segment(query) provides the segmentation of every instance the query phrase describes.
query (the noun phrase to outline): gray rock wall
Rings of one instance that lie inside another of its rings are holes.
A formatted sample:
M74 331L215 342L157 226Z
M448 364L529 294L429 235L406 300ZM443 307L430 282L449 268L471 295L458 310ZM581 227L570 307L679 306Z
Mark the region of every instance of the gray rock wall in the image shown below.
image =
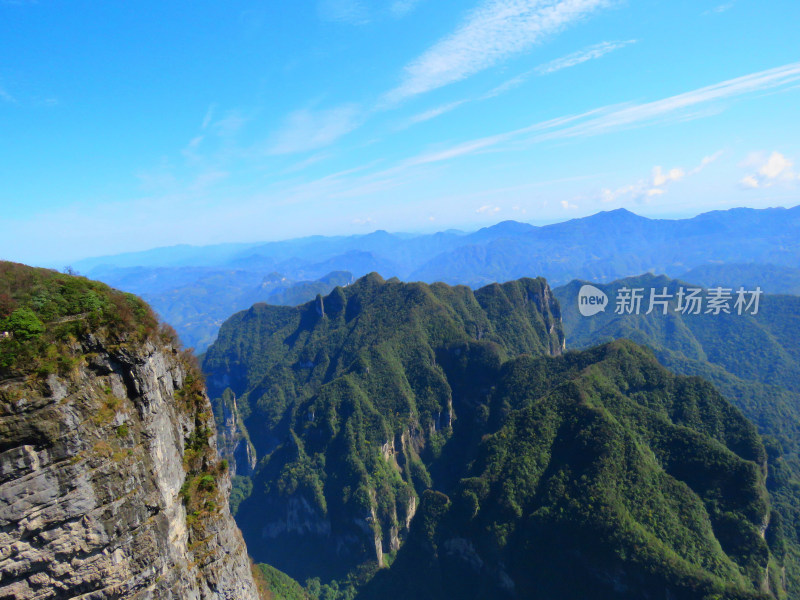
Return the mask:
M0 382L0 600L79 598L89 600L124 598L149 599L215 599L256 600L258 596L244 542L228 510L229 475L216 458L203 459L204 470L214 474L213 494L202 510L188 516L182 491L187 479L187 443L197 427L214 426L207 397L191 405L177 392L184 386L187 370L182 358L170 346L158 347L149 342L135 349L109 346L90 335L82 344L83 361L69 375L37 377ZM216 457L215 437L211 434L208 455Z

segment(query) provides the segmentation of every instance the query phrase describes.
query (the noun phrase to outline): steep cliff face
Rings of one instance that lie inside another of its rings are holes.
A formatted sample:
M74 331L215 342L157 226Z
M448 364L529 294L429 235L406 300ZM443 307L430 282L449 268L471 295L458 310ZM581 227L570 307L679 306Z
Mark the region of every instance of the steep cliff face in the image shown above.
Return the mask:
M309 577L341 578L367 564L377 567L388 565L406 537L422 490L457 479L461 469L438 457L445 444L468 452L475 430L475 396L489 383L481 377L489 365L516 354L560 355L563 347L559 308L544 279L525 279L472 291L468 287L385 281L374 273L298 308L258 304L225 322L217 342L209 349L204 362L218 422L226 442L219 446L238 474L253 479L241 487L253 492L238 504L236 516L253 556L303 580Z
M44 322L41 344L56 357L53 368L36 361L38 340L25 340L13 353L2 347L4 357L30 355L34 363L7 360L0 375L0 599L84 598L213 599L257 600L258 596L244 542L227 508L230 480L225 463L218 459L210 404L189 358L177 350L167 336L105 326L105 316L80 314Z

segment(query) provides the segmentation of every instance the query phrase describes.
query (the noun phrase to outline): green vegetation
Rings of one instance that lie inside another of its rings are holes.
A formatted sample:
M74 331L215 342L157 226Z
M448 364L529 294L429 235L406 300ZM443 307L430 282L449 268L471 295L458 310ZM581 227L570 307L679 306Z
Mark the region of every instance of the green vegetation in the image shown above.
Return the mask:
M673 311L668 315L615 315L611 309L590 318L578 314L576 298L581 282L575 282L554 291L560 301L568 343L571 348L585 348L614 339L627 338L651 348L661 363L677 373L700 376L711 382L757 426L765 441L769 457L769 474L767 483L774 512L766 537L777 559L775 574L785 566L789 589L794 598L800 595L800 442L800 306L800 298L793 296L762 296L758 315L680 315ZM664 287L673 294L680 285L690 285L661 276L645 275L598 286L613 298L620 287L658 289ZM752 269L709 269L697 271L718 276L728 271L743 276L754 276Z
M102 334L117 343L138 343L158 332L156 317L144 302L132 295L116 291L101 283L45 269L38 269L10 262L0 262L0 332L8 332L8 336L0 338L0 378L13 377L32 371L44 376L51 373L68 373L76 364L81 352L75 345L76 340L90 331Z
M758 532L769 510L761 470L766 456L755 429L706 382L669 375L648 352L632 344L623 342L557 358L521 357L503 364L487 401L500 426L485 433L469 470L448 493L425 491L409 537L390 569L380 571L361 591L359 598L485 598L512 597L574 598L626 598L659 597L665 588L679 598L759 598L770 551Z
M267 564L255 564L254 573L254 577L261 593L262 598L266 600L311 600L312 596L299 584L294 580L284 573Z
M329 598L612 598L671 597L680 598L763 598L762 583L768 579L779 596L782 534L771 515L764 479L767 453L754 427L706 381L672 375L647 351L627 341L561 357L560 310L543 280L522 280L472 291L460 286L405 284L371 275L302 307L287 308L258 305L226 321L203 363L215 398L235 392L239 417L259 455L251 493L238 504L237 519L255 559L267 561L307 584L310 595ZM375 544L382 548L384 568L378 568ZM416 512L409 531L404 524Z
M452 362L446 349L462 346L477 368L483 359L498 362L498 357L526 352L541 354L560 350L562 342L557 324L557 309L544 280L522 280L473 292L467 287L386 282L374 274L296 309L258 304L228 320L203 360L220 425L228 386L237 398L238 419L257 452L259 463L250 495L244 483L234 497L237 516L255 559L273 564L299 579L317 576L325 581L345 579L353 569L376 558L375 538L389 555L393 539L405 535L405 523L414 510L419 492L433 485L432 458L443 454L451 437L452 405L456 392L441 360ZM286 521L286 507L291 503L315 531L328 531L345 541L340 552L333 543L314 551L293 543L265 542L259 533L267 524Z

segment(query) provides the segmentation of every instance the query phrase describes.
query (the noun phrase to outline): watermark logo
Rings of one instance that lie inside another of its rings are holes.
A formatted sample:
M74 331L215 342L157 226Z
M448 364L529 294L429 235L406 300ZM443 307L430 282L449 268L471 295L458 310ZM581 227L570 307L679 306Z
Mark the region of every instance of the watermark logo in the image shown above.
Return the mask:
M759 311L760 298L763 293L760 287L752 290L725 288L720 287L708 289L690 287L685 289L682 285L673 294L666 287L649 289L622 287L617 290L614 302L614 313L620 315L648 315L654 312L665 315L671 312L691 315L708 314L712 315L729 314L744 314L757 315ZM579 289L578 304L580 313L584 316L592 316L605 310L609 303L608 296L601 290L591 285L584 285Z
M596 287L588 284L582 286L579 291L578 298L578 305L580 313L586 317L594 315L605 310L608 305L608 297L603 291Z

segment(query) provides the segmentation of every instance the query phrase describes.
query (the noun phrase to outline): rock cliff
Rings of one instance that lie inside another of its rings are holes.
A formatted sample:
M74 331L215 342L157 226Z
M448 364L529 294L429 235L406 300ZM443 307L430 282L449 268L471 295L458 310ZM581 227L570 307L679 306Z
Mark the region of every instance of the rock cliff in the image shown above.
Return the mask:
M227 508L230 480L226 464L217 458L211 407L190 357L177 350L169 335L121 330L84 314L44 323L43 352L58 355L55 369L44 363L17 364L0 372L0 598L7 600L64 598L219 599L254 600L259 597L244 542ZM14 352L3 350L4 356L21 356L39 347L27 341ZM69 330L50 336L69 319Z

